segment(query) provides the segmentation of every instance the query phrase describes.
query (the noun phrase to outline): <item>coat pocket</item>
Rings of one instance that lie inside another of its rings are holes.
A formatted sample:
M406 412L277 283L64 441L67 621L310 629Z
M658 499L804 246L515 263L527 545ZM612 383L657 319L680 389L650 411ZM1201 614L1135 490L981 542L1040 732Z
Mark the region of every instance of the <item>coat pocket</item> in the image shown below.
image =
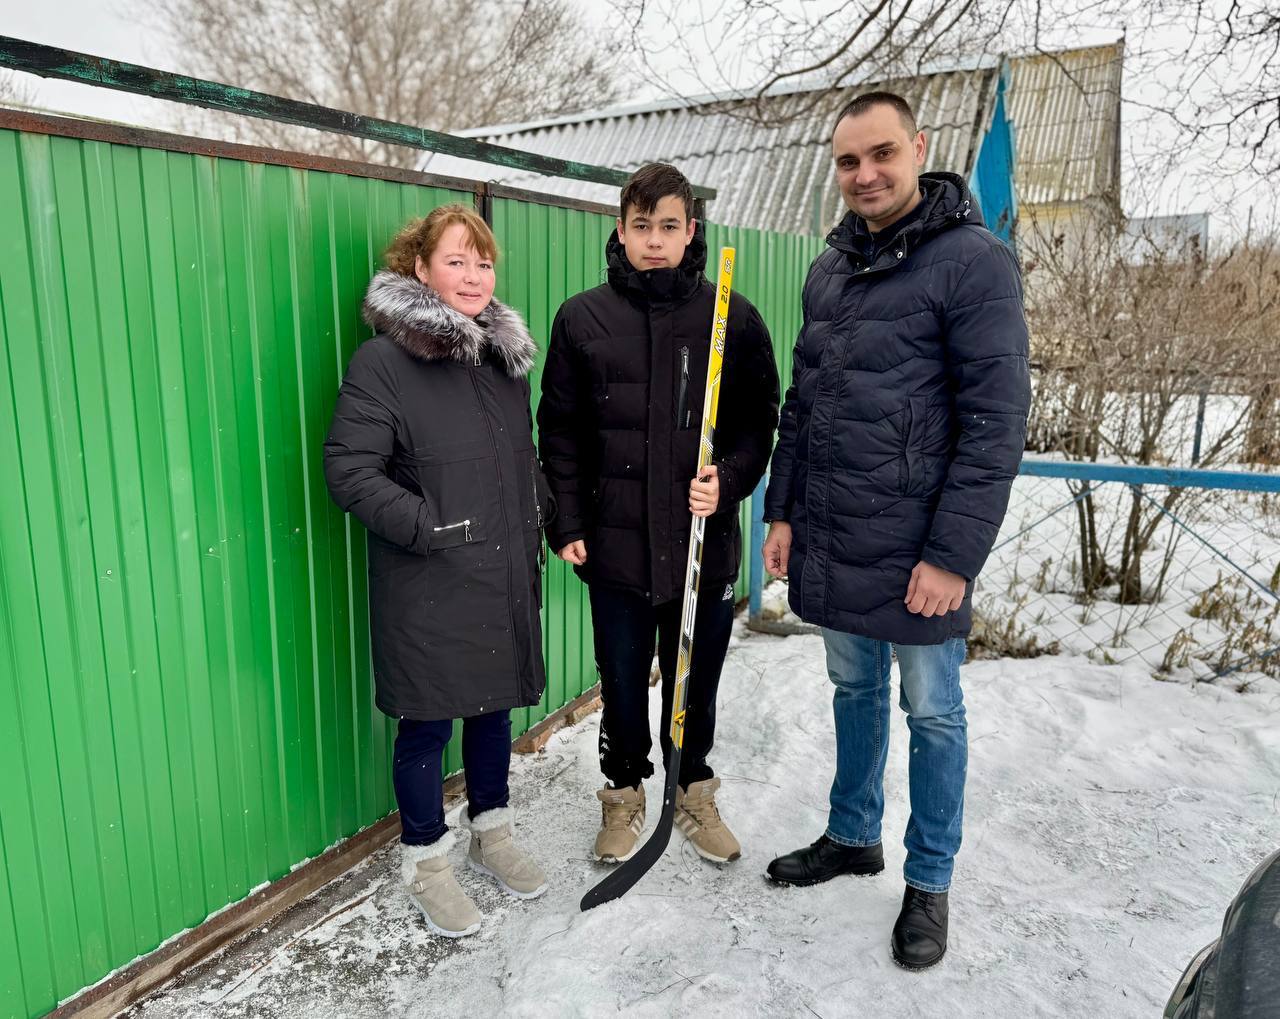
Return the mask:
M907 496L917 494L924 488L924 466L922 452L923 435L927 424L927 397L910 397L903 410L900 440L901 444L899 460L898 489L900 495Z
M429 551L433 552L470 543L474 540L475 536L472 530L473 521L468 518L463 520L431 527L432 532L429 538Z
M410 486L416 489L426 503L430 529L425 537L428 554L484 543L491 531L489 516L493 485L485 482L496 470L493 456L465 456L454 458L436 451L417 452L403 456L400 468Z

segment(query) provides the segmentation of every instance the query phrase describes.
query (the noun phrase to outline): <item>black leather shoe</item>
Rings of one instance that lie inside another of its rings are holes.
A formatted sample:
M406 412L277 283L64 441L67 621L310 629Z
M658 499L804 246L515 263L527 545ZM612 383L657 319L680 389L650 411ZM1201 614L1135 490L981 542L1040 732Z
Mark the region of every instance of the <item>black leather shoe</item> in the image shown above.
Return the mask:
M807 886L824 882L842 874L869 875L880 873L884 868L882 845L852 847L835 843L824 834L811 845L776 858L767 867L767 877L775 883L796 886Z
M922 970L933 966L944 957L947 947L948 919L948 893L929 893L907 886L901 911L893 929L891 947L893 960L902 967L912 970Z

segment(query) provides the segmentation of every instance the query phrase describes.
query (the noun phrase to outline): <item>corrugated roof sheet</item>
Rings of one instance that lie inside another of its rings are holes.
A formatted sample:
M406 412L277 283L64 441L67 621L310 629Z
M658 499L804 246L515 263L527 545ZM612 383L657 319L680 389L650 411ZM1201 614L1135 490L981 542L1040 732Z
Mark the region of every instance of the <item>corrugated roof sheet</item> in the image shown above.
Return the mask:
M1015 130L1015 183L1020 204L1069 203L1101 198L1119 202L1119 134L1123 43L1012 59L1008 114Z
M816 215L829 224L842 207L832 171L829 145L832 111L854 95L876 87L897 91L911 102L930 145L926 168L969 174L991 115L1000 70L993 62L906 79L859 84L824 100L816 109L787 120L787 111L803 108L810 93L792 92L764 99L767 117L780 125L766 128L732 113L733 103L713 97L616 108L526 124L504 125L465 132L469 136L558 157L630 169L655 159L676 163L691 180L718 189L708 213L716 222L792 232L812 232ZM1008 100L1018 145L1017 183L1020 202L1079 201L1106 193L1118 184L1115 148L1118 126L1120 46L1116 45L1011 60L1011 94ZM420 164L423 170L450 176L484 180L611 204L617 201L616 187L539 176L433 153Z

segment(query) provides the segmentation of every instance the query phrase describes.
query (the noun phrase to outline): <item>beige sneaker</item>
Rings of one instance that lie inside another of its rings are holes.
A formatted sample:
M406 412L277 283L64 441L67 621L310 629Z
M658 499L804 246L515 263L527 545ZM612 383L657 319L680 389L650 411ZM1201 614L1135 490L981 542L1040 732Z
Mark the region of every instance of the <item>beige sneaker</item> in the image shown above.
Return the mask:
M475 819L464 818L463 823L472 833L468 856L469 865L479 872L493 877L505 891L518 898L527 899L538 897L546 891L547 885L544 873L529 855L515 845L512 832L513 812L509 807L487 810Z
M409 892L410 898L423 914L430 929L444 937L457 938L472 934L480 930L482 917L474 904L457 882L447 855L455 840L451 831L429 846L402 845L401 877Z
M618 789L604 788L595 792L602 805L602 825L595 839L594 854L597 860L605 862L620 862L629 859L635 852L645 821L645 801L643 785Z
M699 855L708 860L720 863L736 860L741 854L740 844L721 818L714 799L716 790L720 787L720 778L691 783L687 788L677 787L675 823L692 844Z

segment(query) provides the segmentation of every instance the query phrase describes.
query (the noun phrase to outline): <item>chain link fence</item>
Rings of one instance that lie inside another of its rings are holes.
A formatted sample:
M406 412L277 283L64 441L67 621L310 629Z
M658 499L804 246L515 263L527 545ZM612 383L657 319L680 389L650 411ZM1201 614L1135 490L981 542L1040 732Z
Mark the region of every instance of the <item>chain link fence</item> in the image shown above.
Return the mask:
M1280 493L1279 476L1092 466L1028 463L1029 471L1070 468L1075 477L1045 476L1025 471L1015 482L1008 515L974 595L976 622L972 643L976 654L1030 655L1056 651L1083 654L1106 664L1139 661L1161 676L1200 679L1246 673L1280 676Z
M1102 663L1141 663L1159 677L1184 680L1234 677L1246 687L1263 675L1280 678L1280 475L1133 467L1028 459L1014 484L1008 514L974 594L975 623L969 648L975 657L1031 657L1048 653L1080 654ZM753 597L750 627L771 632L803 632L808 628L785 609L785 588L776 583Z

